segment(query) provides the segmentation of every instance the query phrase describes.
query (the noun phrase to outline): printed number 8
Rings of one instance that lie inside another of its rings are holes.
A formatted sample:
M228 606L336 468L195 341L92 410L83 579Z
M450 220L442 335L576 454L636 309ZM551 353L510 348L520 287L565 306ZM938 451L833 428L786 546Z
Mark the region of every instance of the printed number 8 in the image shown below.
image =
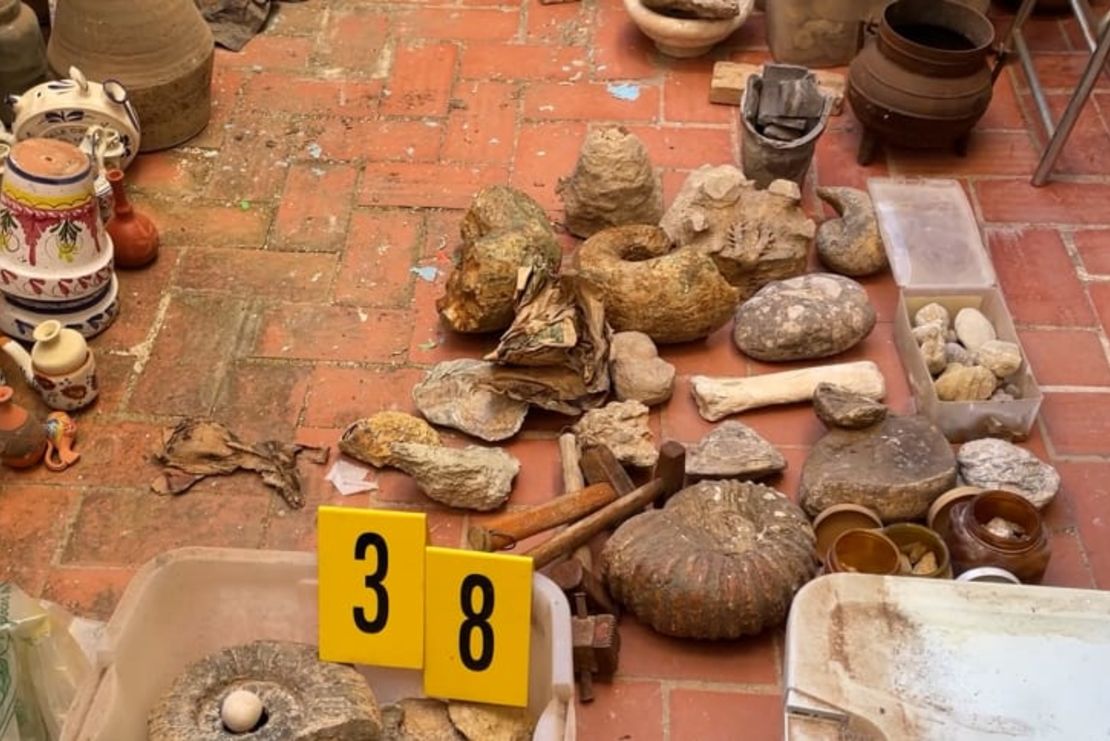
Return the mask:
M388 572L388 549L385 541L379 533L362 533L355 544L355 560L361 561L366 560L366 551L372 547L376 552L376 570L365 577L365 586L376 594L377 610L373 620L368 620L363 607L355 607L353 611L354 621L360 631L370 634L380 633L387 624L389 612L389 602L388 593L382 583Z
M484 671L492 665L494 650L494 632L488 621L494 610L494 586L487 577L471 573L462 582L460 592L460 605L465 619L460 627L458 639L461 660L465 667L471 671ZM476 628L481 635L482 648L479 656L475 659L471 650L471 636ZM475 610L473 603L473 594L476 589L482 593L481 610Z

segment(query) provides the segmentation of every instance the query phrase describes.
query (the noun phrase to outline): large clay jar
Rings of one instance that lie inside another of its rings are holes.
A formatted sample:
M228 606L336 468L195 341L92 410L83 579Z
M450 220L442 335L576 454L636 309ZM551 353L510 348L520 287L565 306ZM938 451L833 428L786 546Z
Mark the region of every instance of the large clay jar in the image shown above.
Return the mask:
M4 178L0 186L0 291L18 299L49 303L59 308L106 292L112 276L112 247L99 216L99 208L94 192L94 172L89 158L71 143L50 139L27 139L13 145L8 156Z
M8 95L19 95L29 88L47 80L45 46L37 17L32 9L17 0L0 0L0 121L10 126L14 115L7 101Z
M143 213L135 211L128 198L124 184L124 173L117 168L107 172L107 179L112 188L114 212L106 227L113 241L116 266L127 268L135 268L144 266L154 260L158 252L160 240L158 231L151 219Z
M45 453L47 441L45 427L40 419L13 401L13 388L6 386L0 386L0 462L11 468L26 468L34 465L40 461Z
M986 566L1005 569L1025 583L1040 583L1050 559L1050 546L1040 513L1029 501L1014 493L997 490L984 492L953 507L948 532L944 535L956 574L972 569ZM1020 533L1001 533L997 519L1020 527Z
M987 59L995 36L991 22L979 12L950 0L898 0L885 8L877 33L849 65L847 98L864 129L858 156L859 164L869 164L880 141L907 147L954 147L963 153L971 129L987 109L992 96L992 81Z
M73 66L78 66L90 79L119 81L126 87L137 111L142 130L141 151L164 149L182 143L199 133L208 122L211 105L211 82L214 48L212 34L192 0L59 0L48 49L48 61L54 73L61 77Z

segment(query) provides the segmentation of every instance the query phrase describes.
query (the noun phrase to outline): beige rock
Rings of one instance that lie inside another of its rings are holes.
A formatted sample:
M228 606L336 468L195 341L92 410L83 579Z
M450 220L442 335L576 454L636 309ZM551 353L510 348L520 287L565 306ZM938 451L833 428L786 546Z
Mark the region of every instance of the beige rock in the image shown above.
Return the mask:
M832 272L854 277L871 275L886 269L888 262L870 197L863 190L847 187L817 187L817 195L834 208L839 217L824 221L817 230L816 245L818 255L823 265Z
M919 327L931 323L939 323L944 330L947 330L950 325L951 321L950 315L947 309L941 304L933 302L925 305L914 314L914 326Z
M565 206L567 228L572 234L584 238L609 227L636 224L657 224L664 210L661 182L641 141L622 127L595 128L588 134L573 174L569 178L560 180L556 189Z
M428 371L422 381L413 388L412 397L421 414L435 424L453 428L487 441L499 441L511 437L519 431L528 412L528 404L493 391L488 387L493 378L493 365L488 362L467 358L439 363Z
M944 328L940 323L935 321L925 323L914 327L911 332L915 340L919 345L931 340L940 340L943 344L946 334Z
M640 332L622 332L613 335L610 347L610 371L615 395L619 401L635 400L649 406L664 402L672 396L675 374L675 367L660 358L656 347L649 336Z
M958 363L951 363L934 383L938 398L943 401L981 401L990 398L997 386L997 378L990 370L981 366L968 366Z
M658 459L658 453L649 424L649 407L637 401L610 402L604 407L586 412L572 428L581 449L598 444L607 446L620 462L638 467L652 467Z
M982 312L971 308L964 308L959 311L954 321L954 327L960 342L969 350L973 352L986 342L997 339L994 327Z
M927 340L921 344L920 349L929 373L934 376L942 373L948 365L947 355L943 338L938 336Z
M377 467L392 465L391 446L393 442L414 442L432 445L440 445L439 435L426 421L405 413L393 411L384 411L351 424L343 433L338 444L341 451L351 457Z
M813 405L816 416L829 428L862 429L881 422L888 415L888 408L883 404L867 396L852 392L842 387L827 383L820 383L815 390L813 397Z
M696 444L687 447L686 471L689 476L700 478L758 479L781 472L787 465L785 458L775 447L747 425L736 421L727 421L719 425Z
M975 353L975 359L981 365L989 369L999 378L1004 378L1016 372L1021 366L1022 358L1019 346L1015 343L1001 340L991 340L982 344Z
M400 741L464 741L464 737L459 733L451 721L446 703L435 699L411 698L400 701L399 705L403 712L400 728L401 736Z
M434 446L415 443L394 443L391 450L395 466L413 478L419 487L429 498L449 506L483 511L495 509L503 504L509 498L513 480L519 471L520 463L502 449L472 446L460 449Z
M448 705L448 713L453 724L469 741L530 741L532 737L532 725L526 708L515 708L476 703L451 701Z

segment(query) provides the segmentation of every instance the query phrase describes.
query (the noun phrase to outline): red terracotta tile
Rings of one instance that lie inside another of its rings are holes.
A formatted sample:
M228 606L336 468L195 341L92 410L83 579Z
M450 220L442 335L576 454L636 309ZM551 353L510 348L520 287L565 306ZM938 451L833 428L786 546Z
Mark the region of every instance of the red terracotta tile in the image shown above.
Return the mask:
M273 244L280 249L301 249L311 251L336 251L342 247L347 228L358 172L354 167L341 165L308 164L292 166L274 222Z
M899 289L892 276L889 272L884 272L874 276L856 279L867 291L869 300L875 309L878 323L893 322L897 311L899 295Z
M227 127L237 106L240 91L248 76L246 70L235 70L221 66L216 66L213 71L211 91L211 112L207 125L201 133L189 140L189 146L201 148L219 148L223 143Z
M427 116L441 116L447 113L457 53L456 47L450 43L432 45L399 47L395 52L392 72L381 107L382 113L389 115Z
M314 62L322 66L340 68L357 73L375 74L382 54L386 46L389 29L389 17L385 11L376 9L372 6L350 9L332 9L326 15L325 33L317 40Z
M537 45L513 45L497 43L470 42L462 51L460 73L461 79L490 80L576 80L584 77L588 71L587 55L584 49ZM552 8L568 8L576 12L582 5L577 3L558 6L545 6Z
M95 490L85 495L63 557L63 564L102 564L139 565L167 550L187 546L257 548L260 544L270 495L263 493L229 495L194 489L180 496L159 496L147 490Z
M1094 95L1081 110L1075 126L1069 135L1066 144L1053 168L1053 174L1102 175L1110 171L1110 155L1106 143L1110 136ZM1059 122L1072 95L1068 94L1051 94L1047 96L1054 120ZM1040 125L1036 124L1032 128L1037 146L1037 163L1048 139ZM1031 97L1025 97L1026 110L1034 111ZM1105 95L1100 97L1104 100L1109 99Z
M430 264L445 265L450 265L451 255L460 239L460 227L465 211L459 209L430 211L426 213L425 239L419 257Z
M1073 532L1060 532L1052 535L1050 540L1051 556L1042 584L1050 586L1077 588L1093 588L1095 584L1085 551L1078 535Z
M456 208L468 207L475 191L484 186L503 183L508 175L507 168L499 165L428 163L399 163L371 163L364 171L359 201L362 205Z
M1039 188L1032 187L1027 178L977 181L973 186L982 209L983 217L987 222L1082 224L1101 224L1107 220L1102 206L1110 199L1110 184L1096 183L1054 182Z
M1097 333L1077 330L1030 330L1019 331L1021 342L1026 353L1026 357L1039 383L1045 385L1110 386L1110 372L1105 351Z
M4 485L0 487L0 582L11 581L32 596L39 594L47 578L48 569L64 540L67 525L77 506L80 496L77 490L69 487L32 485L16 482L16 476L6 469Z
M856 159L861 130L857 123L849 127L826 130L817 141L811 172L815 175L818 183L823 186L846 186L866 189L867 178L882 177L889 175L887 160L890 156L885 149L881 150L873 163L865 167L858 165Z
M264 33L255 36L242 50L235 52L216 47L216 63L217 67L242 68L259 68L270 71L279 70L293 72L303 71L307 67L314 43L311 39L302 37L280 36Z
M412 478L397 470L389 469L384 469L379 472L377 479L380 488L372 494L372 506L408 505L415 506L429 506L433 503L420 489Z
M554 438L546 439L523 438L519 436L501 445L502 449L517 459L521 463L521 468L514 482L508 505L524 505L541 504L564 492L562 481L561 465L557 442Z
M242 439L251 443L267 440L289 441L292 437L306 397L311 369L307 366L265 363L237 363L226 375L215 408L214 417Z
M1052 52L1041 52L1033 55L1033 63L1043 87L1047 90L1057 90L1068 93L1072 91L1086 68L1090 56L1086 53ZM1108 90L1110 86L1104 75L1100 75L1096 80L1095 90ZM1017 75L1017 79L1022 89L1027 89L1028 85L1023 75Z
M143 154L137 157L128 169L126 182L129 188L137 188L149 193L165 197L191 196L205 187L212 165L210 158L188 154L181 154L171 150L162 152Z
M405 307L410 299L413 276L411 272L420 238L421 221L419 214L404 211L390 212L356 211L352 216L348 232L347 245L336 283L335 298L336 302L377 307Z
M178 287L233 293L238 298L254 297L274 300L314 302L324 300L328 293L337 260L337 255L322 253L293 253L253 250L190 248L181 257L177 278Z
M129 568L84 567L61 566L50 569L42 593L43 598L54 602L77 616L101 620L109 619L134 574L134 570Z
M741 27L726 40L720 44L720 48L730 51L739 50L766 50L768 46L768 33L765 13L753 12ZM766 53L760 56L765 57Z
M1075 519L1079 535L1088 558L1088 564L1098 587L1102 589L1110 588L1110 550L1106 547L1110 534L1110 464L1099 462L1069 463L1056 463L1063 482L1063 488L1067 493L1075 512Z
M444 126L439 122L432 120L396 120L378 119L372 120L326 119L316 141L323 159L340 161L351 160L382 161L418 161L429 162L437 159Z
M664 740L663 727L662 689L658 682L635 682L616 680L611 683L594 682L595 701L587 704L579 703L576 709L579 737L593 741L660 741Z
M659 108L659 88L637 83L577 84L536 82L526 86L524 94L523 112L526 117L540 119L603 120L627 121L652 120L657 116Z
M299 304L283 304L266 308L260 317L261 327L254 346L253 356L288 359L389 363L402 360L409 344L412 327L409 312L401 310L364 309L352 307Z
M628 130L642 140L655 166L688 169L695 169L705 164L731 163L736 161L733 149L731 132L725 128L706 128L686 126L682 127L628 126Z
M712 75L712 67L699 60L674 60L669 63L669 68L666 74L663 92L663 118L668 122L697 122L727 124L736 121L739 115L739 107L709 103L709 92Z
M142 206L158 226L162 245L201 244L219 244L223 246L248 246L259 247L264 243L273 214L271 209L248 203L246 208L239 206L224 206L200 203L143 201Z
M313 372L303 421L306 426L344 428L354 421L382 410L395 410L413 413L417 410L411 400L411 389L422 377L422 372L414 368L393 367L369 369L317 366Z
M1012 74L1021 75L1019 71L1003 73L994 84L992 99L987 111L977 124L977 129L982 130L1004 129L1009 130L1023 130L1027 127L1021 105L1015 92Z
M1030 17L1022 27L1022 34L1030 50L1036 53L1049 52L1064 52L1072 50L1058 17L1048 16ZM1008 15L1004 18L992 18L996 31L996 38L1000 41L1004 39L1011 26L1013 17Z
M307 36L316 37L320 31L325 14L321 13L318 6L308 5L301 3L279 3L272 9L273 16L267 24L266 32L270 34L290 36Z
M941 177L980 175L1031 175L1041 154L1034 146L1028 134L1022 131L983 131L976 129L971 134L967 156L961 157L946 151L925 150L891 149L887 156L891 172L900 175Z
M178 248L162 246L156 261L140 270L118 270L120 313L117 319L95 342L95 349L98 353L98 361L102 359L105 350L129 350L147 339L154 325L163 296L164 287L169 284L177 263L179 252Z
M691 392L690 377L680 376L675 379L674 389L671 399L661 407L661 415L662 437L688 443L697 441L714 429L716 424L703 419L700 415Z
M790 500L797 504L800 500L800 481L805 462L810 451L810 447L790 447L781 445L777 447L787 461L787 468L777 478L770 478L763 483L786 495Z
M540 0L526 0L520 4L526 9L526 20L524 30L524 37L528 42L567 46L574 45L580 46L587 43L592 19L592 8L588 4L575 2L544 5ZM507 59L503 66L510 66Z
M548 123L526 123L521 126L516 146L515 163L511 183L533 197L548 210L561 210L563 204L555 191L559 178L567 177L573 172L581 146L586 136L587 124L577 122L552 122Z
M1110 275L1110 230L1102 229L1093 229L1073 232L1072 238L1080 255L1082 263L1088 273L1096 275Z
M103 352L96 355L97 372L100 379L111 379L110 383L101 383L99 395L93 406L82 412L82 418L87 421L95 417L108 417L120 411L122 401L134 375L135 356Z
M464 104L464 108L452 110L448 117L447 131L442 153L443 160L462 162L509 162L513 149L517 115L516 88L513 84L497 82L469 82L459 84L456 88L456 98Z
M597 4L592 40L594 78L608 80L634 80L654 77L658 71L654 61L658 53L650 39L641 33L629 17L619 0L606 0Z
M747 694L736 692L720 692L689 689L672 689L669 696L671 727L671 737L679 739L698 739L702 741L729 741L739 738L774 741L783 737L783 700L781 694ZM741 726L743 730L742 736L734 735Z
M419 8L397 14L396 21L400 36L453 41L488 40L507 41L516 35L519 22L519 11L513 8L466 9L458 8Z
M263 72L255 75L247 81L243 91L242 105L248 110L294 114L310 115L322 110L334 115L347 115L357 117L367 117L376 113L382 85L376 81L362 81L319 79L307 77L296 77L270 72Z
M1110 326L1110 283L1089 283L1088 288L1090 296L1092 302L1104 329Z
M38 483L59 486L147 487L160 471L151 459L151 454L162 438L162 427L148 423L101 419L95 419L87 415L81 415L75 449L82 455L79 462L62 472L51 472L42 467L19 473L19 481L26 483ZM120 461L126 461L126 465L120 465Z
M299 138L298 133L291 133L289 123L278 119L257 119L242 114L228 125L226 132L226 146L213 161L212 174L203 192L206 197L236 205L274 199L280 195L289 170L289 156Z
M731 322L703 340L671 345L663 345L658 348L662 358L673 365L679 375L739 376L747 375L747 363L745 358L736 347L732 339L733 326Z
M1049 230L1008 229L987 232L990 251L998 278L1014 320L1019 323L1064 326L1086 326L1094 323L1094 318L1074 266L1057 232ZM1043 280L1045 275L1051 275L1053 280Z
M694 681L749 684L778 684L778 659L772 635L726 642L707 642L683 640L661 635L628 614L622 618L619 630L622 644L621 661L618 674L623 679L690 680Z
M1047 393L1041 408L1041 416L1056 455L1093 455L1104 456L1110 453L1110 394L1094 393Z

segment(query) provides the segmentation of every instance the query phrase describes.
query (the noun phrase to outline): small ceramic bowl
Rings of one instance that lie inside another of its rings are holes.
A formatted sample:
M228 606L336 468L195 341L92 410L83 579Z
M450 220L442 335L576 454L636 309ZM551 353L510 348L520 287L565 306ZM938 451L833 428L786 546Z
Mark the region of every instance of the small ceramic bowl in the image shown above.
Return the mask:
M913 523L894 523L884 528L882 532L902 550L915 544L920 544L933 553L936 560L936 568L929 572L917 574L912 573L912 569L906 568L905 558L903 555L903 570L907 575L931 578L952 579L952 571L949 551L942 537L929 528Z
M817 556L824 562L829 549L839 536L846 531L857 529L877 529L882 527L882 522L879 516L869 508L853 504L846 504L832 505L825 509L814 519L813 526L816 536Z
M880 530L849 530L842 533L831 546L826 564L826 572L851 572L884 575L896 575L901 573L901 554L894 542L884 535Z
M644 34L653 40L659 51L671 57L684 58L700 56L708 52L715 45L725 39L742 26L749 16L754 6L754 0L739 0L739 14L732 18L717 20L713 19L681 18L664 15L644 6L640 0L624 0L625 8L632 20Z
M989 583L995 583L1020 585L1021 581L1013 574L1007 570L995 567L980 567L963 572L955 581Z
M958 503L967 500L984 491L980 487L966 486L959 486L944 493L933 502L928 511L927 518L928 527L935 532L942 538L947 534L952 507Z

